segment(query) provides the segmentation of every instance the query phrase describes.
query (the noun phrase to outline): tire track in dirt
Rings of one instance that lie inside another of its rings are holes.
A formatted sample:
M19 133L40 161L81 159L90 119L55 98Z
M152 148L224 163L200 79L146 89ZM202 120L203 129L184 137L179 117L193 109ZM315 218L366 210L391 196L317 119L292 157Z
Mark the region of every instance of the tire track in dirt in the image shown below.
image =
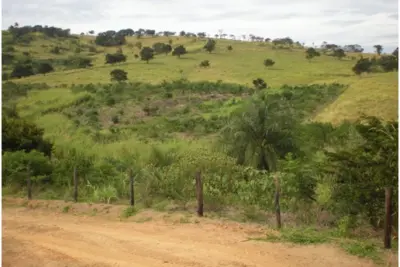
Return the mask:
M332 266L349 267L374 266L371 261L348 255L339 249L328 245L308 246L293 246L276 243L255 242L251 241L243 242L248 236L246 226L236 228L224 226L217 222L213 223L181 224L175 225L157 220L141 223L112 221L104 219L100 216L90 217L43 211L39 209L11 208L3 208L3 266L23 267L30 266L99 266L144 267L161 266L168 266L207 267L212 266L257 267L274 266L278 267L297 266L321 266L328 267Z

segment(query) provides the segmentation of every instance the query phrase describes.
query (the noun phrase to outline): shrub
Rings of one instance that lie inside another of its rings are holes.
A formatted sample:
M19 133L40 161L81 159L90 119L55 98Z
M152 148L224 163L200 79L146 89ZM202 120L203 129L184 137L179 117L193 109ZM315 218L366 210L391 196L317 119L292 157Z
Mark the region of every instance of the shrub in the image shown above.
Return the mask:
M112 64L121 62L125 62L126 60L126 56L124 54L117 52L118 53L111 54L107 54L106 57L106 64Z
M256 89L263 89L267 88L267 85L263 79L259 78L258 78L254 80L253 81L253 85L254 85Z
M210 64L209 60L204 60L200 62L199 66L202 67L209 67L210 65Z
M272 66L276 63L271 59L265 59L264 61L264 65L267 67Z
M128 80L127 74L128 73L121 69L115 69L110 72L111 77L111 81L124 81Z

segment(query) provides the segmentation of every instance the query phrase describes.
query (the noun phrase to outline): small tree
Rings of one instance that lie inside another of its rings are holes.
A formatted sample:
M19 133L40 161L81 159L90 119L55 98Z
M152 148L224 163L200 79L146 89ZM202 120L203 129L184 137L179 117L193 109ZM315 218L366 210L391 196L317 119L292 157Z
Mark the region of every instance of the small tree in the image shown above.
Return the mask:
M227 48L228 51L232 51L233 49L234 48L230 45L228 45Z
M209 67L210 65L210 64L209 60L205 60L201 61L202 62L198 65L201 67Z
M164 44L163 51L166 55L172 51L172 46L170 44L166 44L165 46Z
M135 54L134 57L136 59L140 58L139 57L139 55Z
M154 50L152 48L148 47L143 47L141 51L140 50L140 54L141 60L146 61L146 63L149 63L149 59L150 60L154 58Z
M174 40L170 39L168 41L169 45L172 45L173 41Z
M135 43L135 48L136 46L139 50L142 49L142 44L140 41Z
M51 64L50 64L46 62L42 63L40 63L37 68L37 73L42 74L46 75L44 74L54 71L54 69Z
M263 79L259 78L258 78L254 80L253 81L253 85L254 85L256 89L261 89L259 90L267 88L267 85Z
M126 56L124 54L120 53L116 52L118 53L112 54L106 54L106 58L105 56L106 62L104 63L108 64L112 64L121 62L125 62L126 60Z
M374 45L375 50L378 55L382 55L381 54L383 50L383 46L381 45Z
M27 64L19 64L17 65L16 65L10 74L10 78L18 78L30 76L35 74L34 73L32 66Z
M362 58L357 61L357 63L353 66L352 70L355 74L360 75L365 72L366 73L370 72L371 66L372 66L372 62L367 58Z
M346 55L343 49L336 49L335 51L334 49L333 56L339 59L340 60L345 57L346 57Z
M398 46L392 53L393 56L397 58L398 58Z
M203 48L210 53L215 50L216 43L215 40L211 39L210 40L209 38L207 42Z
M275 63L272 59L265 59L264 61L264 65L267 67L273 66Z
M310 61L312 58L320 56L320 54L316 49L311 47L312 48L308 48L306 51L306 58Z
M115 69L110 72L111 80L112 81L117 81L119 82L128 80L127 74L128 73L121 69Z
M182 45L180 45L174 49L172 53L173 56L178 56L176 57L180 58L180 56L186 54L187 52L184 46Z

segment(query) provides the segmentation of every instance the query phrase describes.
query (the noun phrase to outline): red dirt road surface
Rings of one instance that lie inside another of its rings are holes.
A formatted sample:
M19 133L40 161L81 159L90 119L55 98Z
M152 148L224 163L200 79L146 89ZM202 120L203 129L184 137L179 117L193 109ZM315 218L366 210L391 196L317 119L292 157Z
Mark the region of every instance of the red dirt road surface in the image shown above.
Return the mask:
M103 214L90 215L79 212L79 205L84 205L88 209L88 204L73 204L68 212L62 209L68 204L62 202L55 208L32 206L32 202L24 205L6 205L3 198L2 224L3 266L8 267L70 267L81 266L106 267L110 266L133 267L209 267L214 266L251 267L264 267L315 266L328 267L333 266L348 267L375 266L371 261L346 254L344 251L331 245L305 246L298 246L276 243L249 241L248 237L256 235L260 236L267 231L259 226L205 219L198 219L194 216L188 221L175 221L162 219L160 213L150 212L136 215L136 222L132 219L120 221L113 211L107 211L108 217ZM96 208L99 212L104 205Z

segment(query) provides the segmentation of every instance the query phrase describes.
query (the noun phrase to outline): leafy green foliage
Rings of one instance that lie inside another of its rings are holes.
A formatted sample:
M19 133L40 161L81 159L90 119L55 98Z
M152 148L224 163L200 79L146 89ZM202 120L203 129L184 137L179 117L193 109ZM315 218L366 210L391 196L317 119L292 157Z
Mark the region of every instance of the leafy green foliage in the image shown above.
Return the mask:
M319 57L320 55L320 53L314 48L311 47L307 49L306 52L306 57L309 61L310 60L315 57Z
M212 39L208 39L207 43L205 44L203 48L208 52L210 53L215 50L216 45L216 41Z
M110 54L106 54L106 64L112 64L121 62L125 62L126 60L126 56L124 54L117 52L118 53Z
M359 75L365 72L366 73L370 72L371 70L372 63L370 59L366 58L362 58L357 61L357 62L353 67L352 69L355 74Z
M200 62L199 66L202 67L209 67L210 65L210 64L209 60L204 60Z
M11 73L10 74L10 78L20 78L29 76L34 75L34 71L32 65L26 64L17 64L13 69Z
M54 71L54 70L53 66L49 63L43 62L44 63L39 63L38 67L37 68L37 73L42 74L44 74Z
M26 152L33 150L37 150L44 153L46 155L50 155L52 147L52 144L47 141L43 140L43 129L39 128L34 124L18 117L14 117L2 116L2 146L3 152L8 151L15 151L22 150Z
M233 49L232 45L228 45L227 48L228 51L232 51Z
M21 150L17 151L11 152L8 151L3 153L2 160L2 185L11 184L17 184L21 186L25 186L26 182L27 176L30 175L32 180L41 180L49 176L52 172L52 166L49 158L42 153L38 151L34 150L27 152Z
M394 210L397 210L398 179L397 181L398 167L397 163L398 159L398 123L393 121L385 123L374 117L366 117L356 125L357 133L363 138L363 142L355 147L331 152L326 152L328 159L327 172L334 175L334 184L333 199L336 203L338 212L348 215L354 216L360 214L367 216L372 225L377 226L379 219L383 217L384 207L385 187L389 186L394 189L394 196L395 206Z
M183 55L187 53L186 48L182 45L177 46L173 51L172 54L173 56L177 56L179 59L181 55Z
M275 63L276 62L271 59L265 59L264 62L264 66L269 67L269 66L273 66Z
M383 46L381 45L374 45L375 50L378 55L382 55L381 54L383 50Z
M253 85L254 85L256 89L263 89L267 88L267 85L263 79L259 78L258 78L254 80L253 81Z
M95 42L97 45L104 46L111 46L122 45L126 43L125 35L120 33L120 32L111 31L108 31L104 32L100 32L97 36L95 40Z
M152 48L148 47L143 47L141 51L140 50L140 54L141 60L146 61L146 63L149 63L149 59L150 60L154 58L154 50Z
M346 57L346 55L343 49L339 48L340 49L335 49L333 53L333 56L339 59L340 60L345 57Z
M127 72L121 69L115 69L110 72L111 80L114 81L124 81L128 80L127 73Z

